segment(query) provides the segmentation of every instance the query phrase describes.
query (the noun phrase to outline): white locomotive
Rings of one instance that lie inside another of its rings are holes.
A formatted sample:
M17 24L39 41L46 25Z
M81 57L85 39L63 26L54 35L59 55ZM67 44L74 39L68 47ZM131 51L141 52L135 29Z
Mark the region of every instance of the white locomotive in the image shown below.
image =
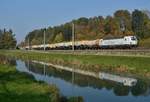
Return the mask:
M100 46L105 48L109 47L113 48L111 47L136 47L138 45L138 41L136 37L137 36L126 36L122 38L112 39L107 39L102 41L100 45Z
M138 43L137 37L135 36L124 36L126 37L119 38L107 39L103 39L91 40L75 41L74 45L75 49L94 49L109 48L128 48L137 47ZM45 47L46 50L50 50L55 49L55 50L59 49L63 50L64 49L71 49L72 47L72 42L61 42L63 43L48 44L42 45L44 44L38 45L36 45L26 46L25 49L29 49L29 48L33 49L37 49L38 50L43 49Z

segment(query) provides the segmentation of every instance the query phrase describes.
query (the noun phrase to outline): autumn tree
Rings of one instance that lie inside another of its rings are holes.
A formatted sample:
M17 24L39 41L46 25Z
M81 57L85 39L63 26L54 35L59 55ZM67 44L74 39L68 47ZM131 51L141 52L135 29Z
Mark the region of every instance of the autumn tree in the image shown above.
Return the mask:
M105 30L106 34L116 35L117 33L117 31L118 27L116 21L115 23L115 19L112 18L114 17L108 16L106 17Z
M116 21L119 27L118 26L118 30L120 34L129 35L133 34L131 20L132 22L132 18L130 12L127 10L119 10L115 12L114 15L114 19L116 19Z
M63 41L63 37L62 33L58 33L60 34L57 34L54 40L56 43L59 43Z

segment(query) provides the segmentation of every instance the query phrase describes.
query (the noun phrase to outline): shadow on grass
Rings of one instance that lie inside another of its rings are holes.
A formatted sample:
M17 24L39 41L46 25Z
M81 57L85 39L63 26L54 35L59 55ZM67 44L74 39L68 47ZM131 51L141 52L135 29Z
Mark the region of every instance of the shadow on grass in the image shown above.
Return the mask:
M48 96L46 97L45 95L35 94L28 93L20 94L20 95L16 93L11 92L7 93L6 92L4 93L0 93L0 101L3 102L51 102Z

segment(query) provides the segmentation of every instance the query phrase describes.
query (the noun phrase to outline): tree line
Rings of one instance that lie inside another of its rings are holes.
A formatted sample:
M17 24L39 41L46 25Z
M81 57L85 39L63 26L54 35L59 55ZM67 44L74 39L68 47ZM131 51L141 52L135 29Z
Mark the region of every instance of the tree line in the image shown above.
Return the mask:
M13 32L10 28L10 30L3 29L2 31L0 28L0 49L15 49L16 47L17 42L15 37L15 33L14 35Z
M72 23L76 24L75 25L75 39L78 40L90 40L103 38L108 37L119 37L127 35L134 35L138 36L139 39L142 39L150 37L150 19L146 13L140 10L135 10L132 12L131 13L127 10L118 10L112 15L114 16L106 16L108 17L98 16L89 18L83 17L80 18L64 24L57 26L39 29L34 30L28 33L26 37L25 36L25 41L20 44L22 45L26 45L29 43L33 45L43 44L43 33L45 29L46 35L46 43L53 43L62 42L71 41L72 35Z

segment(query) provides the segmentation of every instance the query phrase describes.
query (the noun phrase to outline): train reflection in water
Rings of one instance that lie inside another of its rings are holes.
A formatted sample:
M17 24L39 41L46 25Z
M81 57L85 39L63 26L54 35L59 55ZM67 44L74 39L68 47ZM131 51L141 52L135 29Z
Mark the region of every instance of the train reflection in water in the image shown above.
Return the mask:
M101 79L104 79L113 81L121 83L123 83L124 86L135 86L137 82L137 79L125 77L123 77L116 75L111 74L102 72L100 72L99 75Z
M53 68L58 68L59 69L68 71L72 72L72 71L76 73L90 76L97 78L99 78L103 80L108 80L121 83L125 86L132 86L136 85L137 81L137 79L126 77L124 77L120 76L107 73L101 72L98 73L100 74L97 73L86 71L78 69L68 67L57 65L51 64L53 63L48 63L37 61L32 61L33 63L37 63L45 65L55 67Z

